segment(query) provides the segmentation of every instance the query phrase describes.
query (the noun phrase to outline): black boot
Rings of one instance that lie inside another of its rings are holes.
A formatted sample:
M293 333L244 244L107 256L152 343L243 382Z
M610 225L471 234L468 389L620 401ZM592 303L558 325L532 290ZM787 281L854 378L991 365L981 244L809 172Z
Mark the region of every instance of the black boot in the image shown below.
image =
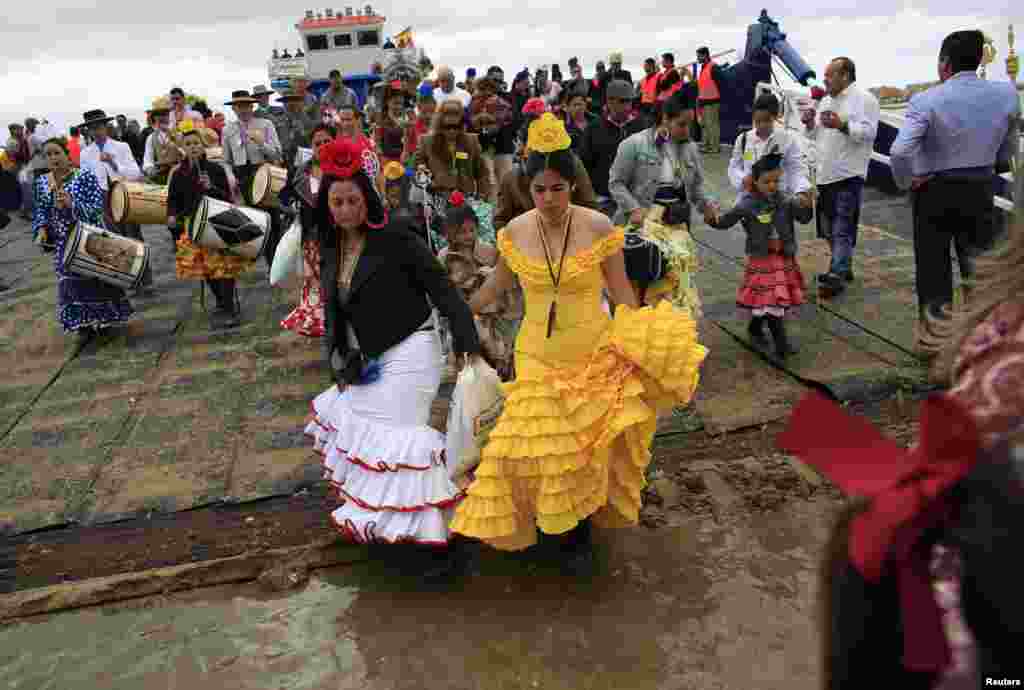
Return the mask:
M768 327L771 332L775 345L776 353L780 358L784 358L789 355L796 354L798 350L790 341L787 336L783 319L776 316L769 316L767 319Z
M765 317L761 316L753 316L748 325L748 334L755 345L762 348L768 345L767 337L764 330L764 323Z
M424 583L431 586L450 585L460 578L479 574L479 543L462 537L454 536L448 545L447 549L434 551L432 558L422 576Z
M584 578L592 576L594 571L594 561L591 522L589 517L579 523L566 536L562 546L562 572L566 575Z

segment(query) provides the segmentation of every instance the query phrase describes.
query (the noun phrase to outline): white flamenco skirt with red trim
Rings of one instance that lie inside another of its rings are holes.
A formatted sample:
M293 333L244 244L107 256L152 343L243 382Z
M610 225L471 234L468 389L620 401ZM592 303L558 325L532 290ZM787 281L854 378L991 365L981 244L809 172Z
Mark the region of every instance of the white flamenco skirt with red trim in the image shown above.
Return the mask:
M305 432L314 438L314 449L321 454L325 477L344 503L330 514L333 525L354 542L411 542L442 546L450 540L448 526L457 503L465 496L450 479L444 456L445 436L426 424L441 381L441 346L435 331L416 332L380 356L380 380L367 385L349 386L341 393L336 385L316 397L312 404L312 419Z

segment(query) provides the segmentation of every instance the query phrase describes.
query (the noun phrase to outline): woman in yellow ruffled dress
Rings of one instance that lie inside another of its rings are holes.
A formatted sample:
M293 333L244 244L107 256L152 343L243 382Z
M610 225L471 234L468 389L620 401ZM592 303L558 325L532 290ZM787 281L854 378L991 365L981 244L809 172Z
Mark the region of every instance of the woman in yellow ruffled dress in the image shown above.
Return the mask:
M622 229L613 228L604 214L570 204L576 167L565 125L548 114L530 126L527 171L536 208L514 219L498 234L499 261L495 271L469 303L478 314L519 280L525 292L526 314L516 342L516 380L505 384L506 406L485 447L464 501L458 506L451 530L504 550L521 550L536 544L538 533L562 536L559 545L563 566L570 573L586 574L592 566L590 527L623 527L636 524L658 412L691 400L707 350L699 344L696 326L690 314L667 303L641 309L625 272ZM619 307L611 321L600 305L603 287Z

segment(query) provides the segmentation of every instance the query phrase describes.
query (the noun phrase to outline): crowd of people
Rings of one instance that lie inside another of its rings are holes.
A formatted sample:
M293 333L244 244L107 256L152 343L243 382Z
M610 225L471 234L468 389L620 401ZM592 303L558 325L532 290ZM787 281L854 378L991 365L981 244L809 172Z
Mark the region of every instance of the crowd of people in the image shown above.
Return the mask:
M748 259L735 301L748 317L751 341L782 359L799 351L784 322L806 298L794 223L816 221L819 235L829 241L832 261L818 288L836 297L852 282L862 191L879 122L879 101L857 84L855 63L846 56L830 61L800 133L778 127L781 103L774 94L754 96L752 125L732 145L727 174L739 197L727 210L704 193L704 157L722 155L717 116L726 77L702 47L695 75L668 53L644 61L644 76L635 82L616 52L588 79L574 57L564 79L559 67L515 74L509 87L498 65L458 83L451 68L439 67L435 78L385 80L367 104L335 72L320 99L298 88L278 95L263 86L230 94L231 121L176 88L152 102L145 131L135 122L92 109L66 139L35 118L11 126L4 174L22 182L4 189L56 262L59 321L66 331L92 333L133 316L124 289L67 271L62 259L73 225L86 222L141 241L139 227L111 219L107 199L113 180L143 181L167 187L167 228L175 239L177 277L204 280L217 302L212 327L237 326L241 317L235 281L256 259L194 243L185 230L205 197L238 206L257 206L252 181L266 164L283 170L287 180L270 208L264 259L271 265L286 224L300 223L303 284L296 308L281 325L303 336L322 339L333 384L315 398L307 431L343 504L329 516L346 538L375 545L411 542L430 547L431 563L417 565L430 580L470 573L478 545L521 551L543 541L568 572L586 574L593 565L591 528L636 524L658 412L692 400L707 350L698 342L695 308L663 296L690 278L664 269L687 236L694 208L713 229L743 228ZM892 151L894 179L913 193L922 353L939 353L955 385L948 395L974 414L988 444L1020 428L1022 379L1021 232L999 241L992 220L992 175L1012 148L1020 107L1015 92L976 78L984 43L980 31L947 36L939 55L941 85L914 100ZM445 436L426 424L440 384L447 349L459 369L487 360L504 378L505 404L474 471L460 483L448 472ZM952 319L951 240L971 289L963 317ZM141 281L140 297L152 292L151 279Z

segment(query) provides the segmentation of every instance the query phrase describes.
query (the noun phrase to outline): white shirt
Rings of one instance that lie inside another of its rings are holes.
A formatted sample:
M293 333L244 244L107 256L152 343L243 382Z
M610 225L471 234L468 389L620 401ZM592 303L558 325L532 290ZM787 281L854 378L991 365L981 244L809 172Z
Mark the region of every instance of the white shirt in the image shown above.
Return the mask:
M784 191L791 194L801 193L810 189L807 165L803 152L798 142L785 129L775 128L767 139L761 139L754 129L739 136L733 148L728 169L729 180L737 191L742 191L743 180L751 174L753 165L756 161L777 146L783 157L782 165L783 173L782 186Z
M880 109L878 100L871 94L858 88L853 82L835 98L827 95L823 98L817 110L817 118L824 111L834 111L849 126L849 134L837 130L823 127L818 118L813 129L808 131L808 136L816 142L817 166L817 185L823 185L838 182L855 177L866 177L878 126Z
M444 100L454 99L462 102L464 108L468 108L472 98L471 94L464 90L457 87L453 87L453 91L449 92L440 91L441 96L438 101L438 107L442 104Z
M162 132L159 130L154 130L147 138L145 144L144 157L142 171L148 177L152 177L157 174L158 162L157 147L158 143L165 144L170 138L170 134Z
M111 176L117 177L129 181L140 181L143 176L127 143L117 141L108 137L104 142L102 148L95 142L84 148L81 152L80 162L81 168L90 170L96 177L102 190L108 190ZM100 160L101 153L109 153L114 161L114 166Z
M222 137L222 145L224 152L224 161L227 166L232 168L249 164L258 165L266 162L277 163L282 160L282 151L276 130L272 122L261 118L253 117L243 129L248 130L259 130L263 132L265 141L262 145L255 144L242 136L243 125L238 120L229 122L224 127Z

